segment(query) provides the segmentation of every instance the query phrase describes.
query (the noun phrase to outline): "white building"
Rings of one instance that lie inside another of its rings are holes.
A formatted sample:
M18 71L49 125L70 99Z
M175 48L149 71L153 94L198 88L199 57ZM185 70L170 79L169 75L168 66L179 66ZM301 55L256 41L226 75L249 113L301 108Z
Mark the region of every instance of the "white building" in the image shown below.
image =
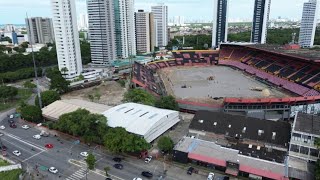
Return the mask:
M269 18L270 10L271 0L255 0L254 11L252 28L251 37L251 42L256 43L265 44L266 42L267 31Z
M155 43L157 47L162 47L167 45L168 43L168 6L166 6L163 4L158 4L160 5L153 6L152 5L151 10L154 15L155 30L156 36L156 41Z
M174 19L174 23L173 21L174 26L184 26L185 24L185 17L183 16L175 16Z
M108 121L108 126L113 127L121 127L125 128L128 132L144 137L147 142L151 142L161 135L169 129L180 121L179 117L179 113L176 111L161 109L150 106L134 103L126 103L111 108L101 114L107 117Z
M135 12L135 18L136 38L136 46L137 52L142 53L149 53L153 51L154 51L155 41L154 21L154 17L152 13L148 12L144 12L143 10L138 10L138 12Z
M111 66L111 61L115 59L117 55L116 53L115 30L115 26L113 8L112 2L108 0L88 0L87 3L89 22L89 34L91 53L91 57L93 65Z
M308 0L310 1L304 3L302 16L301 23L300 31L299 36L299 45L302 47L312 47L314 43L315 34L317 22L317 18L319 15L319 2L318 4L317 0Z
M40 44L53 43L54 41L54 32L53 28L52 19L51 18L33 17L31 18L27 18L25 19L27 27L28 37L28 38L30 41L30 43L35 44L39 43Z
M68 70L62 72L66 79L73 79L77 77L81 74L82 70L82 62L81 58L79 36L77 26L76 10L75 1L73 0L51 0L51 3L53 15L53 21L55 37L56 46L58 62L60 72L63 69Z
M88 28L88 15L84 13L82 13L79 15L79 19L78 28L80 30L87 30Z
M228 0L214 0L214 11L213 18L212 37L212 48L214 48L218 47L220 43L225 42L227 41L228 29Z

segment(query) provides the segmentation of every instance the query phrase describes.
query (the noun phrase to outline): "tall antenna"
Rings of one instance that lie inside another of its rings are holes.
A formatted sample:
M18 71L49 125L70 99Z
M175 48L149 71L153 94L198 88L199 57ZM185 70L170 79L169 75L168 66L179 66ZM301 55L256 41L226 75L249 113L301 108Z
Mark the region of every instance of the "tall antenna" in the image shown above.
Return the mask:
M36 79L37 93L39 104L40 109L42 109L42 103L40 91L39 86L38 76L37 73L37 69L34 56L33 44L32 42L31 31L30 22L28 16L28 15L26 12L27 24L30 35L30 37L29 35L30 39L29 41L31 46L32 56L34 68L35 77Z

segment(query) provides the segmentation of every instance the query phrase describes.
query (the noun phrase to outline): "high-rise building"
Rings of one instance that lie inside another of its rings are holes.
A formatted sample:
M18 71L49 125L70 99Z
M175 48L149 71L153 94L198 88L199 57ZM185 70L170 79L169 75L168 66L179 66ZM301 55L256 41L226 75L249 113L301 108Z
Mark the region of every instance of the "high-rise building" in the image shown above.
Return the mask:
M251 42L256 43L265 44L266 42L267 31L269 18L271 0L255 0L254 11L252 28L251 37Z
M91 51L91 55L92 63L96 65L111 66L111 61L115 59L117 55L116 53L115 32L114 17L112 1L106 0L88 0L87 3L89 22L89 34Z
M144 12L143 10L137 10L139 11L135 13L135 19L136 39L136 48L138 53L148 53L154 51L155 41L154 21L154 17L152 13L148 12Z
M218 47L221 42L225 42L227 41L228 27L228 0L214 0L214 11L213 18L212 37L212 47L214 48Z
M4 28L4 32L12 32L13 28L14 30L15 28L13 24L6 24Z
M29 43L33 44L40 43L40 44L53 43L54 41L54 32L53 28L52 19L51 18L33 17L31 18L27 18L25 19L27 27L27 31L28 35Z
M116 49L117 57L122 58L126 58L132 55L136 55L136 44L135 35L134 14L134 0L113 0L114 10L115 29Z
M78 27L79 25L79 30L87 30L88 28L88 19L87 14L83 13L82 12L79 16L79 20Z
M82 72L82 62L81 58L79 37L77 24L75 0L51 0L51 3L53 15L53 22L55 37L56 47L58 62L59 69L65 77L67 79L73 79L79 76Z
M185 19L184 16L175 16L174 19L173 24L176 26L184 26L185 23L184 22Z
M317 17L319 16L319 4L317 0L308 0L310 1L304 3L302 16L301 23L300 31L299 36L299 45L302 47L312 47L314 43L315 34L317 21Z
M151 10L154 15L155 30L156 36L156 41L155 43L157 47L162 47L167 45L168 43L168 34L167 36L168 30L168 7L163 4L158 4L160 5L153 6L152 5Z

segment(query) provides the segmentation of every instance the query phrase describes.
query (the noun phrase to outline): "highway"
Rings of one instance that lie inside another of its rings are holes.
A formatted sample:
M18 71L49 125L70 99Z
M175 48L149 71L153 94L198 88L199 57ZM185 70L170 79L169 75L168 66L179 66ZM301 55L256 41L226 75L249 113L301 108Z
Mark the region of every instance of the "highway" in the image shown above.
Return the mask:
M0 124L5 126L5 130L0 130L4 135L0 137L1 142L7 147L7 157L17 162L22 163L23 168L28 172L37 172L46 179L60 179L75 180L86 179L86 164L83 157L80 156L80 152L86 151L91 152L95 155L97 162L95 171L89 171L87 175L87 179L99 180L103 180L106 178L103 170L106 166L110 168L109 174L112 179L129 180L138 177L142 178L141 173L143 171L149 171L153 173L153 179L158 179L161 175L169 180L190 179L206 179L205 175L194 174L190 176L186 174L186 170L174 166L170 166L159 161L153 160L148 164L142 160L137 158L127 157L121 162L125 168L121 170L116 169L112 166L116 163L112 159L114 156L97 147L92 147L82 144L75 144L75 139L69 140L64 139L51 135L48 137L42 137L38 140L33 138L33 135L39 134L40 130L35 126L29 123L30 129L26 130L20 127L26 123L20 119L15 119L18 128L9 128L8 117L4 117L0 123ZM57 168L59 172L55 175L46 170L52 166ZM11 153L15 150L21 151L21 155L18 157ZM53 149L49 149L44 146L49 143L54 145ZM168 171L164 175L164 169L165 165Z

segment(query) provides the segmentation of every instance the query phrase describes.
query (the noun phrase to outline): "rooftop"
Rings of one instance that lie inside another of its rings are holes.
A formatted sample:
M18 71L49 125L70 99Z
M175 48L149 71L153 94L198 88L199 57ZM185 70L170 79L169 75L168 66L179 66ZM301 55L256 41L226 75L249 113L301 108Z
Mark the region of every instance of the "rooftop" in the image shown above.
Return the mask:
M264 120L237 115L233 115L219 112L203 111L197 111L189 127L191 129L209 132L217 134L224 135L228 137L239 139L243 139L256 140L261 142L279 145L283 147L287 147L289 143L290 139L290 134L291 126L288 122L274 121Z
M297 131L306 133L311 134L320 135L320 116L309 114L307 114L299 112L298 114L297 112L296 118L294 124L294 130Z
M42 112L43 116L49 119L54 120L58 120L61 115L75 111L78 109L85 109L91 112L91 113L95 113L100 114L105 111L111 107L106 105L95 103L83 100L77 99L66 99L64 100L58 100L43 108L42 107Z

